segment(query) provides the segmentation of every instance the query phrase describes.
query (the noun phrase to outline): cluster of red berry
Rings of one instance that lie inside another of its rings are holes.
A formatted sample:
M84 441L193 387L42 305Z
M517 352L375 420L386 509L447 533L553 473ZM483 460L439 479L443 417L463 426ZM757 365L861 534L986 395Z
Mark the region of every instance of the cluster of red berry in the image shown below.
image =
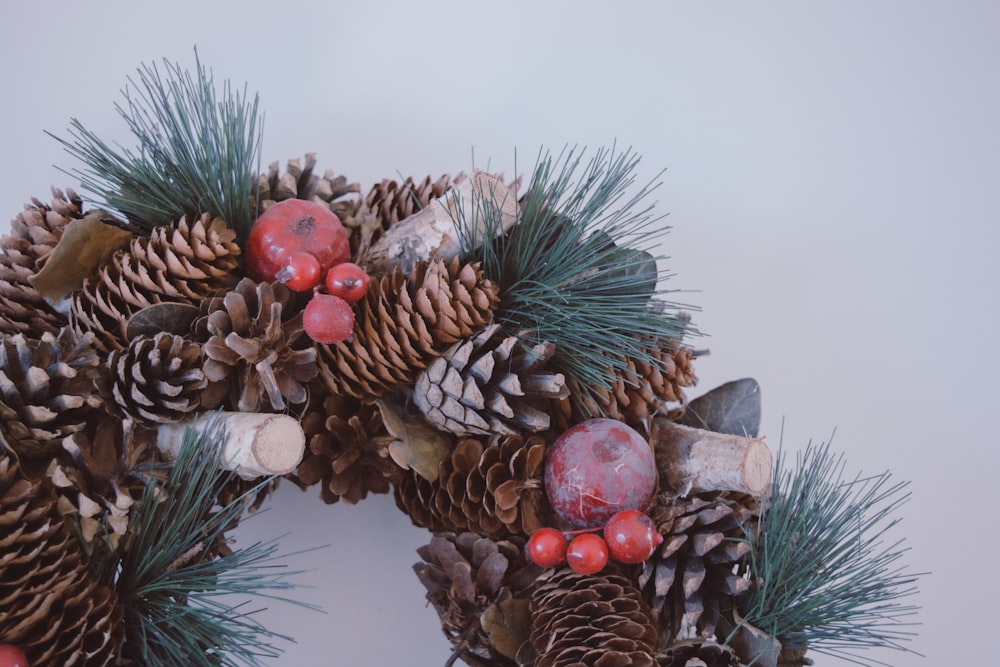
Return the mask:
M572 570L581 574L593 574L603 569L611 558L626 564L641 563L650 557L657 546L663 542L663 538L648 515L639 510L621 510L614 515L603 528L603 537L599 533L601 529L595 528L564 532L548 527L537 530L528 540L526 550L528 558L541 567L550 568L566 562Z
M30 667L27 659L22 651L14 645L6 644L0 644L0 667Z
M306 333L318 343L333 344L350 338L353 332L354 312L351 305L361 299L367 288L369 277L361 267L351 262L348 237L340 220L333 212L314 202L289 198L274 205L256 220L249 233L246 250L246 264L248 273L253 280L270 282L277 281L298 292L316 291L303 311L303 323ZM326 293L316 290L322 282Z

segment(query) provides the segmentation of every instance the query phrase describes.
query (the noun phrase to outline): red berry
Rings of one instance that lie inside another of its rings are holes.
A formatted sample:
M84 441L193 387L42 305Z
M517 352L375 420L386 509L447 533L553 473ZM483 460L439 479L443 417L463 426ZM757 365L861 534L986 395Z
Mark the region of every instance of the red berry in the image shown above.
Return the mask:
M303 325L306 332L315 342L323 344L334 344L350 338L353 334L354 312L350 305L340 297L324 294L314 294L303 311Z
M354 263L344 262L331 267L327 273L325 282L328 293L338 296L351 303L356 302L362 298L367 288L369 281L369 276L361 267Z
M297 251L288 255L282 267L275 275L275 279L294 291L302 292L310 290L318 284L321 272L320 262L310 252L302 251Z
M649 516L637 510L630 509L619 512L610 519L604 529L604 537L611 555L617 561L628 564L642 563L650 557L657 546L663 542L663 536L658 532L654 523Z
M549 568L557 566L566 561L567 541L563 533L554 528L544 527L534 532L527 542L526 551L528 558L533 562L543 568Z
M566 560L571 569L580 574L595 574L605 567L609 558L608 546L599 535L592 533L584 533L578 535L571 540L566 551Z
M23 652L15 646L8 644L0 644L0 667L30 667L27 659Z
M657 471L651 446L639 433L621 421L599 418L584 422L564 432L552 446L546 462L544 477L546 492L551 505L562 518L577 527L601 527L616 513L624 509L645 509L653 498L657 485Z
M323 270L350 259L350 249L346 232L339 218L327 208L314 202L297 199L287 199L274 205L256 220L249 233L245 249L247 275L259 282L272 282L290 254L299 251L313 253Z

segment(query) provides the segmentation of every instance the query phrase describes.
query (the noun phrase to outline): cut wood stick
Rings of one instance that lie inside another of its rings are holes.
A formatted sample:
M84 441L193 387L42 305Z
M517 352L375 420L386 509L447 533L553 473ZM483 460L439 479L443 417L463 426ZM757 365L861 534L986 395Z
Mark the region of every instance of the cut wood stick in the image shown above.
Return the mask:
M661 478L661 484L677 497L697 493L719 491L735 491L758 496L764 493L771 483L773 462L770 450L761 439L719 433L680 425L664 418L656 418L653 423L651 440Z
M298 421L289 415L278 414L243 412L202 413L192 420L180 423L164 424L157 428L157 448L166 455L175 458L179 452L186 428L190 426L196 429L204 428L215 420L221 420L228 435L222 454L222 468L236 472L244 480L251 480L264 476L287 474L294 470L304 457L305 435Z

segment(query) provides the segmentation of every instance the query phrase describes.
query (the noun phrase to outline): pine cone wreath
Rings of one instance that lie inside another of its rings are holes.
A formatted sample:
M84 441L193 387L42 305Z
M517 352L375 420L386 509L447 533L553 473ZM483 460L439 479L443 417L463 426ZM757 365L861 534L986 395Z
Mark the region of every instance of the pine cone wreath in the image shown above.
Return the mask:
M396 504L410 517L414 524L438 532L458 532L469 531L499 539L515 535L528 535L544 525L551 512L544 490L544 465L547 443L540 435L509 436L497 442L497 438L486 440L470 436L460 440L449 455L441 461L437 480L431 482L412 470L403 475L395 489Z
M23 651L31 664L37 667L71 665L103 666L116 664L124 641L123 611L113 590L93 578L73 528L62 519L56 509L56 497L43 483L19 478L17 466L11 458L0 454L0 644L13 644Z
M306 452L292 480L304 488L319 484L321 498L325 503L332 504L342 499L349 504L355 504L371 493L380 494L389 493L392 483L400 478L402 472L389 455L389 445L393 439L387 432L379 410L375 405L362 403L355 398L317 393L301 420L306 439Z
M523 554L523 542L519 540L494 540L471 533L440 533L433 536L429 544L417 549L423 561L414 565L414 570L427 591L427 599L438 612L444 632L455 647L456 655L470 665L484 667L516 666L515 657L520 646L527 638L527 619L528 597L541 569L527 561ZM501 627L491 624L492 614L501 613L507 618L517 617L526 622L519 633L510 621Z
M657 632L650 620L648 607L634 581L610 568L593 575L578 574L566 567L553 572L548 578L538 583L531 597L530 609L532 626L530 640L535 652L534 667L567 667L581 665L593 665L603 667L653 667L657 664L654 656L657 642Z
M54 333L68 322L65 315L55 310L37 291L29 279L39 271L44 261L59 241L65 227L72 221L84 217L82 199L72 190L61 191L53 188L50 205L34 199L10 223L10 234L0 239L0 333L8 334L23 333L36 338L45 332Z
M482 330L490 320L498 301L497 286L484 276L478 263L461 263L457 258L450 262L438 261L422 264L408 276L398 269L371 281L364 298L357 303L353 338L334 345L319 345L320 378L329 392L369 400L384 395L402 384L412 384L419 373L453 344Z
M149 237L136 237L127 250L119 252L73 295L71 307L71 318L78 333L93 332L102 353L124 348L128 345L127 326L130 317L144 308L154 304L166 302L197 303L220 290L230 288L235 281L241 251L235 240L235 232L221 219L205 214L197 218L183 217L176 225L155 228Z
M193 324L194 336L203 346L203 372L208 381L218 387L229 387L229 395L223 404L226 408L245 412L264 411L283 411L290 405L300 405L306 402L308 395L307 386L317 375L316 349L303 328L301 311L294 302L294 295L281 283L257 283L245 277L231 292L203 300L199 317Z
M457 434L514 434L524 431L540 432L550 428L549 413L540 408L550 400L566 398L569 394L563 374L546 371L545 367L554 352L554 345L542 343L529 347L516 336L503 335L498 324L491 324L474 337L457 343L434 361L418 376L413 394L413 402L437 428Z

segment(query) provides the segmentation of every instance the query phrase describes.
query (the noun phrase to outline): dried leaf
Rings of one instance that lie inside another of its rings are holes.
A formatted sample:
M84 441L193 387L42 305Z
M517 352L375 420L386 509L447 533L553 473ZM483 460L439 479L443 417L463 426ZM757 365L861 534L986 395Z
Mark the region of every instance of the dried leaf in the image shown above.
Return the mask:
M97 216L88 216L68 223L61 237L40 271L29 279L31 283L40 294L51 303L58 302L83 285L84 279L96 273L98 268L109 260L116 251L127 246L133 238L132 233L115 226L102 222Z
M679 423L688 426L725 434L749 437L757 437L761 418L761 400L759 383L751 377L725 383L713 389L689 403Z
M729 643L743 660L752 662L755 667L776 667L781 650L781 644L779 640L760 629L748 623L743 622L736 613L736 620L740 624L733 638Z
M198 312L198 307L192 304L167 302L148 306L140 310L130 317L127 323L126 336L129 342L138 336L152 336L161 332L166 332L178 335L186 334Z
M452 450L452 437L430 426L423 419L407 416L399 407L380 399L376 404L380 411L387 431L395 439L388 447L390 455L396 463L405 469L411 469L427 480L432 482L437 481L440 461Z
M484 610L481 616L480 621L482 627L489 637L495 649L507 658L516 659L519 648L528 640L531 627L531 616L529 608L529 600L525 598L517 598L502 601L491 606Z

